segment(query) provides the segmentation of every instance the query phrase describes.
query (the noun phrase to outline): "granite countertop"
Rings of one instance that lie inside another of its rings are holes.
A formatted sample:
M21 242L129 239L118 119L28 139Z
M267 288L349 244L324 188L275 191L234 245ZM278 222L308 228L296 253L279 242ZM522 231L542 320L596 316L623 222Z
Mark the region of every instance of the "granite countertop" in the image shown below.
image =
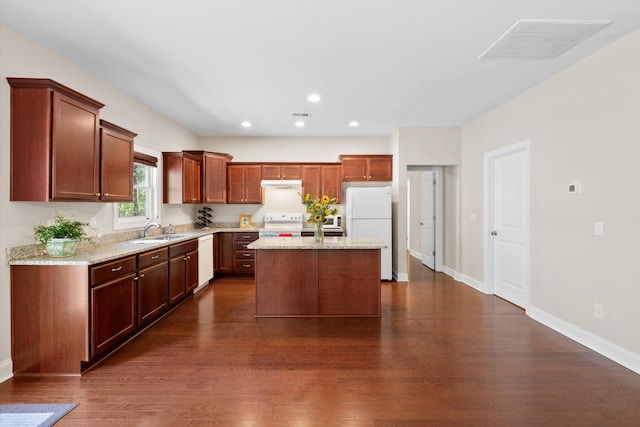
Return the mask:
M323 243L316 243L313 237L268 237L258 239L247 246L248 249L335 249L339 250L350 249L380 249L385 248L388 246L374 238L360 237L325 237Z
M156 249L197 238L211 234L223 232L258 232L257 228L244 229L229 227L231 228L211 228L195 229L184 232L175 233L181 237L172 238L168 240L158 239L136 239L104 244L97 244L79 248L74 256L56 258L45 255L18 259L12 259L8 260L8 265L92 265L123 257L145 252L146 251Z

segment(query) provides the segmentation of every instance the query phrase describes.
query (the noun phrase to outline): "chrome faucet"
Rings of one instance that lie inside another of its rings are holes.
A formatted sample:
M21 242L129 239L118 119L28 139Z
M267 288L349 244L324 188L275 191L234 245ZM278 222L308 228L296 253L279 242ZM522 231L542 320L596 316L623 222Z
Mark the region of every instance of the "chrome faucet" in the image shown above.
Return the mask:
M152 227L161 228L161 226L160 224L151 222L151 220L146 224L144 228L143 236L144 238L148 237L148 233L150 228Z

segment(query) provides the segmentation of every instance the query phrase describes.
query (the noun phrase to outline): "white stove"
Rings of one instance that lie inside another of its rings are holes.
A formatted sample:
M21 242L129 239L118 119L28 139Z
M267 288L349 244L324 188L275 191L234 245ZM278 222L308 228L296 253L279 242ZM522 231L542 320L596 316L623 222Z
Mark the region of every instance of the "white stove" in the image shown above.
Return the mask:
M266 213L264 219L264 227L259 230L259 237L300 237L303 225L303 213Z

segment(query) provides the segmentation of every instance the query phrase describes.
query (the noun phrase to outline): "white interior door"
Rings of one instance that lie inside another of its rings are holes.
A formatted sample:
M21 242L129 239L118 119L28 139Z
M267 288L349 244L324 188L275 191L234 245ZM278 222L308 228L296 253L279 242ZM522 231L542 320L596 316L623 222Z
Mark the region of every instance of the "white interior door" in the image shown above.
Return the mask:
M529 226L529 167L528 150L518 150L500 155L493 159L492 204L491 218L493 223L490 227L490 239L492 239L492 281L494 294L526 309L528 288Z
M422 198L421 229L422 251L422 263L431 269L435 269L435 230L434 225L435 203L435 193L434 172L430 171L426 171L422 173Z

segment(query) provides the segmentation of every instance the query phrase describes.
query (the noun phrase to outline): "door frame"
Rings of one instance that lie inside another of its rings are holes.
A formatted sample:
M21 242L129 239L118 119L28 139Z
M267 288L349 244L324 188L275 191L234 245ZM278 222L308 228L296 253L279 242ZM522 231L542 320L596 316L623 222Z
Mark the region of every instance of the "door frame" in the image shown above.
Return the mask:
M435 230L435 250L436 254L434 263L436 272L440 272L444 271L443 259L444 255L443 250L443 232L444 210L443 175L443 166L417 165L407 165L407 172L415 172L432 171L436 179L434 209L436 220L434 226ZM410 197L407 197L408 201L407 206L407 214L410 215ZM407 227L411 224L409 217L407 223ZM410 250L409 240L407 240L407 246ZM421 193L420 204L422 200L423 193ZM411 233L407 228L407 235ZM407 190L407 195L410 196L409 190Z
M493 209L494 195L494 179L495 175L494 166L495 160L505 155L515 154L519 152L523 152L525 156L526 179L525 186L524 209L527 214L526 225L524 257L524 290L525 298L524 309L527 310L530 304L530 214L531 204L530 200L531 194L531 165L530 140L525 140L484 154L484 261L484 283L485 293L494 295L494 240L490 234L492 230L494 222L494 213Z

